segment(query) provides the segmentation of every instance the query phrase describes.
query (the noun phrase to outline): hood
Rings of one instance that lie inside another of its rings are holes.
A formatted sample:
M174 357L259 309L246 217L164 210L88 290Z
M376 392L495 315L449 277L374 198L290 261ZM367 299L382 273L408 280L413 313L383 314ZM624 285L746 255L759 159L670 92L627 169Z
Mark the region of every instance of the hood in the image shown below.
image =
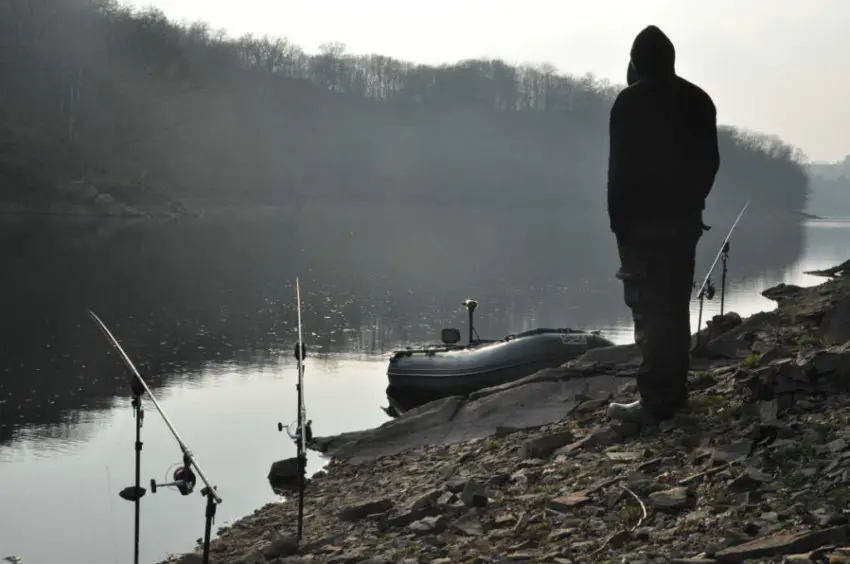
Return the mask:
M633 63L630 61L627 68L627 85L630 86L639 81L639 79Z
M645 28L636 36L631 49L631 61L639 77L653 79L669 77L675 75L675 49L673 44L663 31L656 26L650 25Z

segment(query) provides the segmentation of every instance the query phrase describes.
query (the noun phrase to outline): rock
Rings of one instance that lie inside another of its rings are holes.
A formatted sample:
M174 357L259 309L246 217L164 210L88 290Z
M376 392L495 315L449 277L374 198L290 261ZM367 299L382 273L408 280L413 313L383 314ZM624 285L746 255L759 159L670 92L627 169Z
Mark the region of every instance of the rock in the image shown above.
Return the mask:
M608 399L590 399L579 404L574 411L574 415L583 415L596 412L602 409L608 405L609 401Z
M608 451L604 454L610 459L616 461L634 461L642 459L644 455L644 451Z
M826 545L839 545L847 540L848 532L846 526L840 526L818 531L797 533L782 533L724 549L717 552L714 557L719 564L732 563L738 563L748 559L760 558L811 551Z
M202 555L195 553L188 553L180 556L175 562L177 564L202 564L203 560ZM265 557L261 554L257 555L265 561ZM20 559L19 562L23 562Z
M452 528L459 531L464 534L470 536L479 536L483 534L483 527L479 517L473 514L469 514L463 516L456 520L451 525Z
M654 492L649 496L649 500L652 506L658 509L664 510L669 509L679 509L689 506L691 499L691 495L687 487L676 487L671 489L662 491Z
M842 369L847 346L825 346L820 335L812 333L832 307L850 294L850 278L802 289L781 300L776 311L752 317L714 338L731 339L753 351L746 361L698 358L688 380L695 409L670 424L639 432L617 424L600 424L600 410L623 381L607 382L606 376L627 373L630 368L590 358L463 398L439 400L376 431L343 435L315 443L330 453L345 453L329 463L320 479L314 475L305 492L305 535L298 553L266 560L265 552L277 539L276 527L294 524L298 505L288 500L272 504L219 531L211 546L215 564L305 564L309 562L368 562L383 564L508 562L509 558L545 562L627 562L631 564L732 562L827 561L837 564L850 561L850 549L832 548L848 544L846 505L850 500L850 380ZM546 414L526 414L541 405ZM476 436L486 428L499 435ZM831 531L802 532L806 526Z
M689 379L688 387L692 390L702 390L710 388L717 384L718 380L713 374L706 372L698 372Z
M774 346L763 352L757 357L756 364L760 366L765 365L782 358L785 356L784 352L779 346Z
M605 446L614 444L620 441L620 436L614 428L610 426L603 426L595 429L589 434L587 435L583 441L583 445L588 446Z
M454 478L445 483L445 489L451 493L458 494L463 491L470 479L464 478Z
M386 521L387 526L392 527L405 527L416 521L418 521L427 517L431 517L439 515L441 511L436 507L430 506L415 510L410 510L389 518Z
M344 521L357 521L365 518L370 515L382 513L390 510L393 506L392 500L388 498L381 498L379 499L369 500L345 507L340 511L340 518Z
M775 301L780 302L783 300L797 296L804 290L800 286L781 283L780 284L762 291L761 295L766 298Z
M576 492L554 498L549 501L548 507L556 511L565 512L571 508L585 503L589 501L589 498L585 492L581 491L582 492Z
M460 498L464 505L471 507L483 507L487 505L488 501L488 496L486 490L480 485L471 481L466 483L460 495Z
M445 506L450 504L454 502L457 498L456 494L450 491L446 491L440 495L440 497L436 501L436 505L441 506Z
M446 520L444 516L438 515L439 516L426 517L409 525L409 529L419 534L426 533L438 533L444 531L446 528Z
M574 437L571 431L562 431L555 433L549 434L538 437L527 442L523 447L523 458L541 459L549 457L554 451L573 442Z
M371 430L348 433L332 437L315 437L309 447L341 461L359 463L429 445L454 444L492 436L497 428L510 427L517 429L527 429L558 422L568 417L579 403L574 397L591 381L594 389L615 391L621 380L608 374L580 378L565 370L553 369L541 375L531 375L536 379L514 382L509 385L483 390L470 395L468 399L454 396L435 401L405 413L401 416Z
M814 561L810 552L803 554L799 554L787 555L783 558L782 563L785 564L812 564Z
M293 555L298 552L299 543L297 537L290 535L285 535L276 533L267 547L263 552L264 557L268 560L272 560L279 557L284 557Z
M487 486L493 488L497 488L501 487L507 483L510 482L513 474L506 472L500 472L489 477L486 482Z
M770 320L775 315L763 312L754 315L741 323L721 332L719 336L713 337L705 346L707 351L714 356L732 359L744 359L750 354L752 343L752 331L762 326Z
M413 501L410 505L409 510L412 512L416 512L434 504L440 497L444 493L442 489L438 488L435 488L428 491Z
M753 449L754 442L751 440L743 439L727 445L716 447L712 452L712 464L716 465L725 464L734 461L740 460L748 457Z
M826 337L838 341L846 341L850 340L850 297L846 296L827 311L822 318L819 327L820 332Z
M772 481L772 476L761 471L756 468L749 466L728 483L729 488L734 491L743 492L755 490L762 486L764 483Z
M843 345L831 347L822 350L816 351L808 355L798 364L803 364L802 369L809 373L813 373L820 377L825 377L836 376L840 378L850 376L850 342Z
M117 200L112 196L104 193L100 193L94 198L93 203L100 206L109 207L113 206L117 204Z
M272 463L267 477L270 482L275 485L287 485L297 483L299 475L299 467L297 457L292 457Z
M848 448L848 443L843 438L839 438L830 442L826 445L830 452L834 454L840 453Z

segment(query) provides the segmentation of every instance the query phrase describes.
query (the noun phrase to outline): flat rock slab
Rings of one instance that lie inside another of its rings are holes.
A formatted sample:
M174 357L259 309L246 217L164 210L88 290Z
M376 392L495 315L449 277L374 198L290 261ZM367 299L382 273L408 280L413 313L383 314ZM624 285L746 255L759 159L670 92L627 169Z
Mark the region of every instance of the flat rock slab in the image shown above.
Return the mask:
M575 396L590 389L613 393L622 383L623 379L608 374L556 380L533 381L469 399L457 396L437 400L409 412L374 429L328 437L317 437L312 442L310 447L336 459L357 463L427 445L452 444L492 436L501 428L523 429L545 425L566 419L581 402Z
M719 564L735 564L751 559L770 557L780 555L808 552L826 545L840 545L847 541L848 535L848 529L845 525L832 528L798 533L783 533L759 539L743 544L727 548L718 552L713 556Z

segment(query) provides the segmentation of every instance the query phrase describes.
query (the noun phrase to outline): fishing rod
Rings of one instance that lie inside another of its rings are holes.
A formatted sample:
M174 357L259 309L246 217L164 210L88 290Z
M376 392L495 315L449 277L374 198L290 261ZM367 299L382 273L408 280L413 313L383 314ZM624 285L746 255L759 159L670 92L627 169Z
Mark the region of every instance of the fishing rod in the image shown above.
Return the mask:
M726 283L728 267L728 258L730 247L730 239L733 232L750 203L748 199L737 216L725 237L721 246L705 276L702 283L698 289L695 297L699 300L699 308L696 338L696 343L693 350L696 350L700 344L700 333L705 299L711 300L715 297L716 289L711 279L711 277L718 262L722 260L720 316L724 314Z
M119 494L123 499L135 502L134 535L134 564L139 564L140 501L147 491L140 484L140 470L142 443L140 439L142 423L144 414L141 403L142 396L145 392L181 448L182 456L182 465L175 469L172 475L173 482L157 484L155 480L150 481L151 494L156 494L157 488L174 487L184 496L192 493L199 477L205 486L200 492L206 499L205 522L205 532L203 544L203 564L209 564L209 553L212 522L215 516L216 508L223 500L207 479L191 451L181 437L161 407L145 381L127 354L102 320L91 310L86 311L109 342L115 348L125 365L131 373L131 391L133 395L132 405L136 421L135 460L135 485L123 489Z
M287 434L295 441L297 450L296 463L298 498L297 539L301 540L303 527L304 493L306 482L306 457L307 443L312 440L311 421L306 419L306 411L303 392L303 380L305 368L304 363L306 356L306 348L303 342L302 333L301 301L300 296L300 281L296 278L297 330L298 340L294 347L294 354L297 364L298 377L296 385L297 397L297 416L296 431L294 435L290 432L288 427L279 422L278 427L279 431L287 430Z

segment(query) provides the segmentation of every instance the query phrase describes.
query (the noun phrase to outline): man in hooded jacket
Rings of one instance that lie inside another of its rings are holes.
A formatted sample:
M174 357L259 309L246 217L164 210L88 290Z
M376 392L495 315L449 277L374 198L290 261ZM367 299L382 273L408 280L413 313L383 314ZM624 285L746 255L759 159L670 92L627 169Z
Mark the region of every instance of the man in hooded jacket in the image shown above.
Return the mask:
M625 301L632 311L635 328L635 340L643 356L637 379L640 400L632 403L612 403L607 410L610 418L639 423L652 423L671 418L687 403L687 374L690 363L690 297L694 275L696 247L703 230L702 212L719 167L715 105L707 92L675 74L675 49L669 38L656 26L648 26L639 33L633 43L628 74L629 86L619 93L610 112L610 146L608 176L608 209L611 229L615 235L621 262L617 277L623 280Z

